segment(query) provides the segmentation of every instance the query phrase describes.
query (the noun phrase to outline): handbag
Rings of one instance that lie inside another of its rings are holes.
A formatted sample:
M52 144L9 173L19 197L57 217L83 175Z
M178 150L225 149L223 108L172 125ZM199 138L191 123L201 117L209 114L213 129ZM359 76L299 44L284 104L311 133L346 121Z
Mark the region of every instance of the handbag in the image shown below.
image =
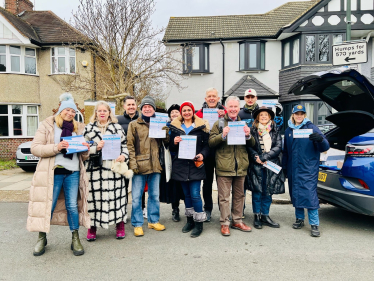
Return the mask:
M91 161L93 166L96 167L102 166L103 165L102 152L103 151L99 151L99 152L95 154L91 154L90 157L90 161Z
M165 168L166 182L169 182L170 178L171 180L172 166L172 160L171 155L169 149L164 146L164 144L163 143L164 153L164 160Z

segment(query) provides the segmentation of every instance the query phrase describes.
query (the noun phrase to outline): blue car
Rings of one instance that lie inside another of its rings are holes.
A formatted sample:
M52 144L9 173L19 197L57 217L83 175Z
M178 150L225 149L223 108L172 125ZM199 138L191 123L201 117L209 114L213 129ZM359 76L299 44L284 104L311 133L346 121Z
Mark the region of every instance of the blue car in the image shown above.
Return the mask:
M317 189L319 198L326 202L353 212L373 216L374 212L374 99L374 87L365 76L352 69L339 68L310 75L295 83L289 90L289 94L301 95L306 94L313 94L338 111L325 119L337 126L325 133L331 147L338 150L345 151L341 157L342 167L321 165L320 169Z

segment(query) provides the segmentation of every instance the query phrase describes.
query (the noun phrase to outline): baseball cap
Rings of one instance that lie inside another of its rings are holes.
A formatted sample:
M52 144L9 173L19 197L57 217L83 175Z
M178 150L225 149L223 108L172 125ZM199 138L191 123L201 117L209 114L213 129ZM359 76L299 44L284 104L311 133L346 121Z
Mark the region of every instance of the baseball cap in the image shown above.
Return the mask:
M306 110L304 106L302 105L297 105L293 107L292 114L296 113L297 112L302 112L306 113Z
M251 95L257 97L257 93L256 90L252 89L247 89L249 90L246 90L244 95L245 97L249 95Z

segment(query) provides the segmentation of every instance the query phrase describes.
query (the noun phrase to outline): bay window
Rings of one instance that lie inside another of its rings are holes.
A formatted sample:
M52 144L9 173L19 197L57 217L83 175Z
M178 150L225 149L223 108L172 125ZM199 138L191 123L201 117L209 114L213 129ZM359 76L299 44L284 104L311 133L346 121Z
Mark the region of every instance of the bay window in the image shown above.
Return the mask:
M75 48L66 47L60 46L62 47L52 47L51 49L52 67L52 74L75 74L76 72L76 52Z
M37 75L36 56L36 49L22 46L4 45L0 45L0 73L9 73L28 74L32 74Z
M332 64L332 56L331 54L333 45L341 43L345 40L345 34L307 34L303 36L303 48L305 59L305 63L310 64L321 64L325 63Z
M31 137L35 135L38 125L39 121L38 110L38 105L10 104L0 104L0 137Z
M282 60L282 64L283 68L294 66L300 63L300 38L299 36L295 36L287 39L282 42L282 53L283 51Z

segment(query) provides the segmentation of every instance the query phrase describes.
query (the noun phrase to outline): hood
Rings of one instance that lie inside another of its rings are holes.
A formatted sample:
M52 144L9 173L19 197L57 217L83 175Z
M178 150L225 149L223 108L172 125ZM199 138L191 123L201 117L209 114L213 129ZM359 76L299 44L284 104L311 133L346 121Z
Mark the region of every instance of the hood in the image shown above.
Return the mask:
M354 137L365 133L374 128L374 86L369 82L367 78L355 70L344 68L339 68L326 71L315 73L296 82L289 90L287 94L304 95L314 95L339 112L326 117L326 120L338 126L325 134L332 148L343 149L348 141Z

